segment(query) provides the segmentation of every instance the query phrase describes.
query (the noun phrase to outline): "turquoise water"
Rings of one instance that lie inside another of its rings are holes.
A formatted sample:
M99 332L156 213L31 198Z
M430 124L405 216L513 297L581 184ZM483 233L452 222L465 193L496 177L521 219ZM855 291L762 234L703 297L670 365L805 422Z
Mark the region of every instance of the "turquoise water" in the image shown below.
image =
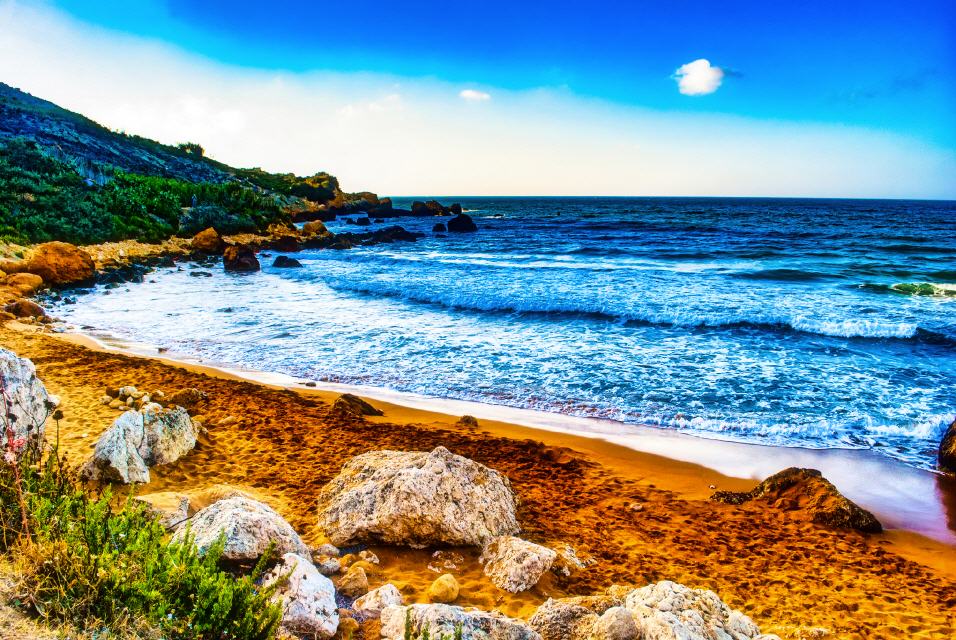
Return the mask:
M145 282L109 291L99 287L77 305L58 306L54 313L72 323L206 361L290 374L299 377L587 416L688 431L711 437L793 446L870 448L914 466L932 468L939 436L956 414L956 296L956 242L956 202L642 198L444 198L470 209L481 230L474 234L440 237L430 232L436 220L404 218L393 222L428 235L420 241L333 251L309 251L295 254L303 269L273 269L265 257L261 274L235 275L211 268L212 278L190 276L191 265L154 272ZM928 296L899 293L893 285L932 282ZM341 221L329 225L332 230L355 230Z

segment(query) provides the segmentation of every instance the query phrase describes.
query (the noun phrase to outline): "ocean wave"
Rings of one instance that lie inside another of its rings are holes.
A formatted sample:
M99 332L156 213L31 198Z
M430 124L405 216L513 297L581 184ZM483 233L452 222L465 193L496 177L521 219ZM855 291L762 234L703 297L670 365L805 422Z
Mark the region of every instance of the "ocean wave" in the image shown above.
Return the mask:
M751 280L785 281L785 282L818 281L834 278L835 276L828 274L813 271L809 271L797 269L777 268L743 272L729 274L731 277L740 279Z
M679 308L620 311L599 303L589 304L583 302L563 303L549 298L528 300L488 295L481 292L453 290L441 291L416 291L398 283L370 282L357 282L347 278L327 278L324 282L333 290L360 295L398 299L409 302L476 312L534 316L558 319L587 317L625 324L668 326L690 328L754 329L772 331L791 331L837 338L915 340L938 344L956 344L956 337L920 327L917 323L856 318L830 319L814 316L772 313L750 315L730 313L702 313Z

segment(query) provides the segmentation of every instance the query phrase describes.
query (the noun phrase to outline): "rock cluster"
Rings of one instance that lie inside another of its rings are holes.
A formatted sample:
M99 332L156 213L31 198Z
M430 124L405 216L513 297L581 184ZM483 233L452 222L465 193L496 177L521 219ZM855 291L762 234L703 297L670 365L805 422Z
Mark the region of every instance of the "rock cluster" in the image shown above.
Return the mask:
M740 504L753 500L762 500L779 509L804 511L809 514L812 521L825 527L853 529L870 533L882 532L882 525L870 512L863 509L842 495L833 484L826 480L818 470L792 467L770 476L749 492L739 492L719 491L712 495L712 500L734 504Z
M455 638L460 631L461 640L541 640L541 636L522 621L510 618L498 612L487 612L472 608L465 608L444 604L415 604L406 606L386 606L381 614L381 637L388 640L403 640L407 623L414 638L427 631L431 638Z
M319 498L319 524L335 545L363 542L381 542L422 548L433 544L480 545L490 538L517 533L519 529L515 513L517 502L506 477L494 470L452 453L442 446L430 452L376 451L357 456L347 463L339 474L322 489Z
M607 595L552 599L541 605L529 621L529 625L545 640L778 640L775 636L761 634L758 627L742 612L730 609L713 591L690 588L668 580L631 590L612 587Z
M83 467L82 474L85 479L104 482L135 483L148 483L150 479L149 467L173 463L195 446L198 431L185 409L178 407L167 409L152 403L143 407L142 411L129 410L122 414L100 438L95 446L93 456Z
M119 388L111 387L106 388L104 395L101 399L101 403L116 409L126 410L131 409L138 410L151 404L157 404L161 406L175 405L180 403L171 403L162 391L144 392L131 385L127 385Z

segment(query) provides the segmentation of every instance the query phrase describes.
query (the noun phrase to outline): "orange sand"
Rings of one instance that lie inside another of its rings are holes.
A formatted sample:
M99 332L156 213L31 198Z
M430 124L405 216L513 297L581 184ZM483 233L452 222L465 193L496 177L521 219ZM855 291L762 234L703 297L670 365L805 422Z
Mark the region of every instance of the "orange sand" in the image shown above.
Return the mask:
M318 491L350 457L374 449L426 450L440 445L506 473L521 499L519 518L526 538L550 545L569 544L596 563L568 579L551 575L534 589L518 596L498 590L482 575L474 550L452 549L435 559L428 552L374 547L382 568L371 576L372 587L392 580L411 601L423 601L426 587L437 575L429 566L449 562L463 589L458 604L494 607L510 615L526 617L547 597L596 592L614 583L639 585L664 579L715 590L728 604L749 614L764 631L795 639L805 627L826 626L838 638L952 638L956 627L956 549L903 531L877 536L821 529L799 513L777 511L755 502L736 507L707 501L712 485L722 489L747 490L755 483L726 477L704 468L586 438L485 421L476 430L458 426L455 417L373 401L386 415L366 421L329 416L329 403L336 394L320 391L294 391L246 381L217 370L99 351L73 338L8 326L0 329L0 344L33 360L48 390L62 397L65 417L58 427L61 445L73 461L81 462L118 413L98 402L105 388L132 384L145 391L198 387L210 395L200 419L208 430L194 451L172 465L154 468L147 491L195 491L218 483L251 490L278 509L309 542L321 542L315 504Z

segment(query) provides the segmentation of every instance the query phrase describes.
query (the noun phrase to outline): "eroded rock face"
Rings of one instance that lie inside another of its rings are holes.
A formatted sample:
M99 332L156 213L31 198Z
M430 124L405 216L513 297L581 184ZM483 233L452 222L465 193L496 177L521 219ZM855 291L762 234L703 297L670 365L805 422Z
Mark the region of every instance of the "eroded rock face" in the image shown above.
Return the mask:
M403 640L407 618L413 637L418 637L426 628L431 638L455 637L456 629L460 628L462 640L541 640L540 636L523 621L512 619L497 612L487 612L472 608L466 609L461 607L443 604L417 604L406 606L388 606L381 613L381 637L390 640Z
M172 463L195 447L198 431L185 409L178 407L165 410L157 405L147 405L142 412L128 411L122 414L100 438L95 447L93 455L82 470L83 477L89 480L125 483L148 483L150 479L149 467Z
M554 550L511 536L501 536L489 540L486 544L481 557L484 567L484 572L496 586L507 591L517 593L532 588L551 567L557 555Z
M29 445L41 442L45 432L45 422L52 408L51 400L44 386L37 377L35 367L30 360L19 357L11 351L0 348L0 378L9 403L6 410L10 417L0 431L4 443L7 441L6 428L8 424L12 429L14 441L22 442L22 446L18 448L19 452Z
M210 254L217 254L223 251L224 243L222 237L212 226L194 235L190 242L190 246L194 250Z
M23 270L40 276L44 282L54 286L72 285L92 282L95 274L95 266L92 257L85 251L71 244L63 242L49 242L37 246L28 260Z
M188 532L193 538L194 544L200 549L205 550L214 544L223 532L226 536L223 557L229 561L256 561L273 541L276 545L276 552L282 554L293 553L305 558L309 557L309 549L290 525L276 511L262 503L245 497L235 497L216 502L195 514L191 520L177 527L173 535L173 540L184 541Z
M882 526L873 514L863 509L842 495L833 484L826 480L818 470L792 467L770 476L749 492L739 492L719 491L712 495L712 500L734 504L738 504L757 499L764 500L776 508L805 511L810 515L813 522L831 528L848 528L870 533L882 532Z
M331 581L320 573L307 558L295 553L284 553L282 560L263 580L264 585L271 585L282 576L288 574L287 580L278 590L274 598L284 608L281 625L287 632L299 635L308 634L310 638L331 638L335 633L339 624L339 617L335 600L335 590Z
M392 606L399 606L403 604L403 598L397 587L390 583L384 585L370 591L363 596L355 600L352 607L355 613L365 619L378 619L385 607Z
M558 600L550 599L537 610L530 620L530 626L546 640L772 640L777 636L761 634L757 626L743 613L729 608L710 590L692 589L670 581L664 581L633 590L613 589L605 596L566 598Z
M243 245L231 245L226 247L223 253L223 266L225 271L244 272L252 272L260 270L260 264L254 252L250 247Z
M517 533L519 529L515 514L517 502L506 476L473 461L453 454L442 446L430 452L375 451L355 457L345 465L339 475L323 488L319 498L319 524L333 543L339 546L359 542L378 542L407 545L419 548L435 544L480 545L489 538Z
M938 461L940 469L956 474L956 419L952 424L950 424L941 441L938 456Z

